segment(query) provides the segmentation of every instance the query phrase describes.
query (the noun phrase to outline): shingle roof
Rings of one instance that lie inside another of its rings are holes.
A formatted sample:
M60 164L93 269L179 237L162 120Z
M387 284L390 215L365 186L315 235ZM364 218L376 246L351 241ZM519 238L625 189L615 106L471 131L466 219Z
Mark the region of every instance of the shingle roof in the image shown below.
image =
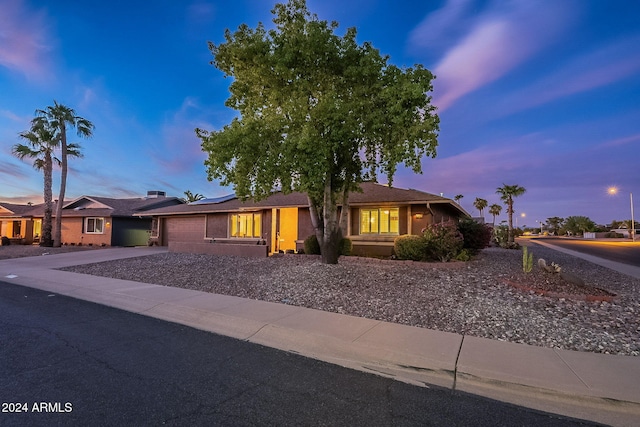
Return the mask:
M27 212L33 209L33 206L8 203L0 202L0 208L5 208L0 210L0 216L5 217L19 217L23 215Z
M175 204L183 204L181 200L175 197L145 198L136 198L122 199L88 196L82 196L74 200L66 203L63 207L63 217L84 217L88 216L105 217L129 217L138 215L150 209L158 208ZM32 206L20 205L15 205L23 208L19 216L27 216L40 217L44 216L45 203ZM53 202L53 215L55 216L57 202ZM94 207L83 207L88 204ZM0 206L7 206L3 202Z
M246 210L286 207L308 207L308 200L306 194L295 192L287 194L276 192L259 202L248 200L244 202L236 197L226 201L214 203L202 203L171 206L145 212L145 215L172 215L199 214L221 212L230 212ZM349 198L349 204L353 206L391 203L408 204L416 204L439 203L449 204L462 213L468 215L458 204L447 198L418 190L397 188L370 182L361 183L362 192L351 192Z

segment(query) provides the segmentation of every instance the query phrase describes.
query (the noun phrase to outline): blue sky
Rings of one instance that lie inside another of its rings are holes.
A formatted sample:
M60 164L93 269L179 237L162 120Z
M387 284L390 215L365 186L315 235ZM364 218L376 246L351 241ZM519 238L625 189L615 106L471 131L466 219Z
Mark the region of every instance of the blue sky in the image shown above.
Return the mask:
M631 0L448 0L419 2L399 0L308 0L308 7L322 19L339 21L340 31L356 26L360 42L369 41L399 67L421 63L437 75L433 100L441 117L438 157L423 161L423 176L400 170L393 185L452 197L462 193L461 205L477 216L472 203L477 196L499 204L495 189L503 184L520 184L528 191L515 202L520 225L533 226L551 216L585 215L599 223L630 218L630 192L640 201L640 4ZM71 161L67 193L69 199L84 195L127 197L145 195L147 190L165 190L168 195L181 196L186 189L212 198L232 191L207 180L200 144L193 131L197 127L213 130L222 128L236 113L224 107L229 83L211 64L207 41L222 42L225 29L235 30L243 22L254 28L259 21L271 25L273 1L145 1L137 0L78 3L74 1L0 0L0 200L11 202L42 202L42 175L10 154L20 131L27 130L36 110L53 104L54 99L95 123L94 138L81 141L85 158ZM608 186L620 188L616 196L607 195ZM636 218L640 217L640 203L636 202Z

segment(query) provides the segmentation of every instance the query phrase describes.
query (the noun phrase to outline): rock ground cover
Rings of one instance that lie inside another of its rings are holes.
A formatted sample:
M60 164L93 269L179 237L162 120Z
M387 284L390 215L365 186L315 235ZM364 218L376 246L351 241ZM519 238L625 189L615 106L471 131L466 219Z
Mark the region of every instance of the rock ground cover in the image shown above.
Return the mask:
M342 256L338 265L324 265L314 256L290 255L256 259L192 254L170 253L67 268L69 271L185 288L293 305L473 336L561 349L636 356L640 355L640 280L548 248L531 245L535 257L558 263L564 271L582 278L587 287L581 287L539 270L537 266L528 274L522 273L522 255L521 251L487 248L475 260L465 263L428 263L389 261ZM612 301L586 301L583 295L598 292L594 287L615 295ZM539 289L551 291L552 296L536 293Z
M522 255L520 251L487 248L473 261L466 263L424 263L389 261L343 256L339 265L322 265L315 256L289 255L258 259L170 253L67 268L70 271L199 290L300 306L474 336L563 349L640 356L640 280L547 248L531 245L535 257L560 264L563 270L584 280L586 286L579 286L535 267L529 274L522 273ZM94 247L41 248L36 246L0 246L0 259L99 249ZM612 301L586 301L584 295L607 295L616 294Z

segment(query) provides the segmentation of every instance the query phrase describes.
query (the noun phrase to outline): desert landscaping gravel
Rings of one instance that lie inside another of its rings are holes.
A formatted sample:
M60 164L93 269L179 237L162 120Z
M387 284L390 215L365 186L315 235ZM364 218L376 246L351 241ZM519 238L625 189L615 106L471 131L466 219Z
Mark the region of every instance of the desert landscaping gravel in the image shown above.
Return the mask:
M290 255L261 258L246 258L177 253L170 253L64 268L68 271L184 288L311 308L472 336L561 349L636 356L640 355L640 280L566 254L533 244L531 248L535 257L559 264L564 271L584 279L586 285L603 289L616 295L612 301L587 301L579 290L562 291L573 293L564 297L551 297L510 285L507 281L534 285L550 275L536 268L526 276L522 271L522 251L488 248L472 261L436 264L347 257L341 257L338 265L324 265L314 256Z

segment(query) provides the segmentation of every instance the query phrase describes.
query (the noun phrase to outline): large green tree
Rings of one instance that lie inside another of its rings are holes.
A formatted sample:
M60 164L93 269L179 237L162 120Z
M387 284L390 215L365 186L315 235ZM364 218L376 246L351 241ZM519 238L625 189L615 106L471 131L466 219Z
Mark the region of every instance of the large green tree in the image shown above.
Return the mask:
M547 218L547 228L551 234L558 235L562 227L565 220L564 218L555 216L557 217L553 217Z
M570 233L575 235L579 234L583 234L586 232L591 232L596 230L597 225L590 218L583 216L570 216L564 221L563 228Z
M195 130L208 157L205 162L209 179L220 179L222 185L233 185L237 194L255 199L266 197L277 187L285 192L300 191L307 194L312 223L319 243L324 263L337 263L342 236L341 227L345 228L349 193L359 189L359 183L376 177L379 172L386 175L391 184L398 165L402 163L417 173L421 172L421 161L426 156L435 157L439 120L431 103L432 73L418 64L411 69L394 66L369 43L357 44L355 28L348 28L342 36L335 34L339 24L320 20L308 11L305 0L291 0L285 4L277 4L273 10L275 28L268 31L260 22L254 30L243 24L235 32L225 31L225 43L208 45L214 58L212 64L233 80L229 88L231 95L225 104L239 112L239 116L219 131Z
M514 210L513 206L514 202L513 199L522 195L526 192L526 188L516 185L509 185L503 184L502 187L497 188L496 193L500 195L501 200L506 204L508 217L508 244L514 244L513 221L513 216Z
M59 142L61 153L61 170L60 189L56 211L54 234L53 238L55 247L61 247L61 232L62 210L66 190L66 186L68 165L68 157L70 153L70 149L73 148L75 157L81 157L80 146L77 144L70 145L67 140L67 130L75 128L78 136L86 138L92 137L94 126L89 120L77 116L74 109L58 103L54 100L54 105L46 107L44 110L36 110L36 117L32 120L35 124L44 126L53 131L55 136L55 140Z

